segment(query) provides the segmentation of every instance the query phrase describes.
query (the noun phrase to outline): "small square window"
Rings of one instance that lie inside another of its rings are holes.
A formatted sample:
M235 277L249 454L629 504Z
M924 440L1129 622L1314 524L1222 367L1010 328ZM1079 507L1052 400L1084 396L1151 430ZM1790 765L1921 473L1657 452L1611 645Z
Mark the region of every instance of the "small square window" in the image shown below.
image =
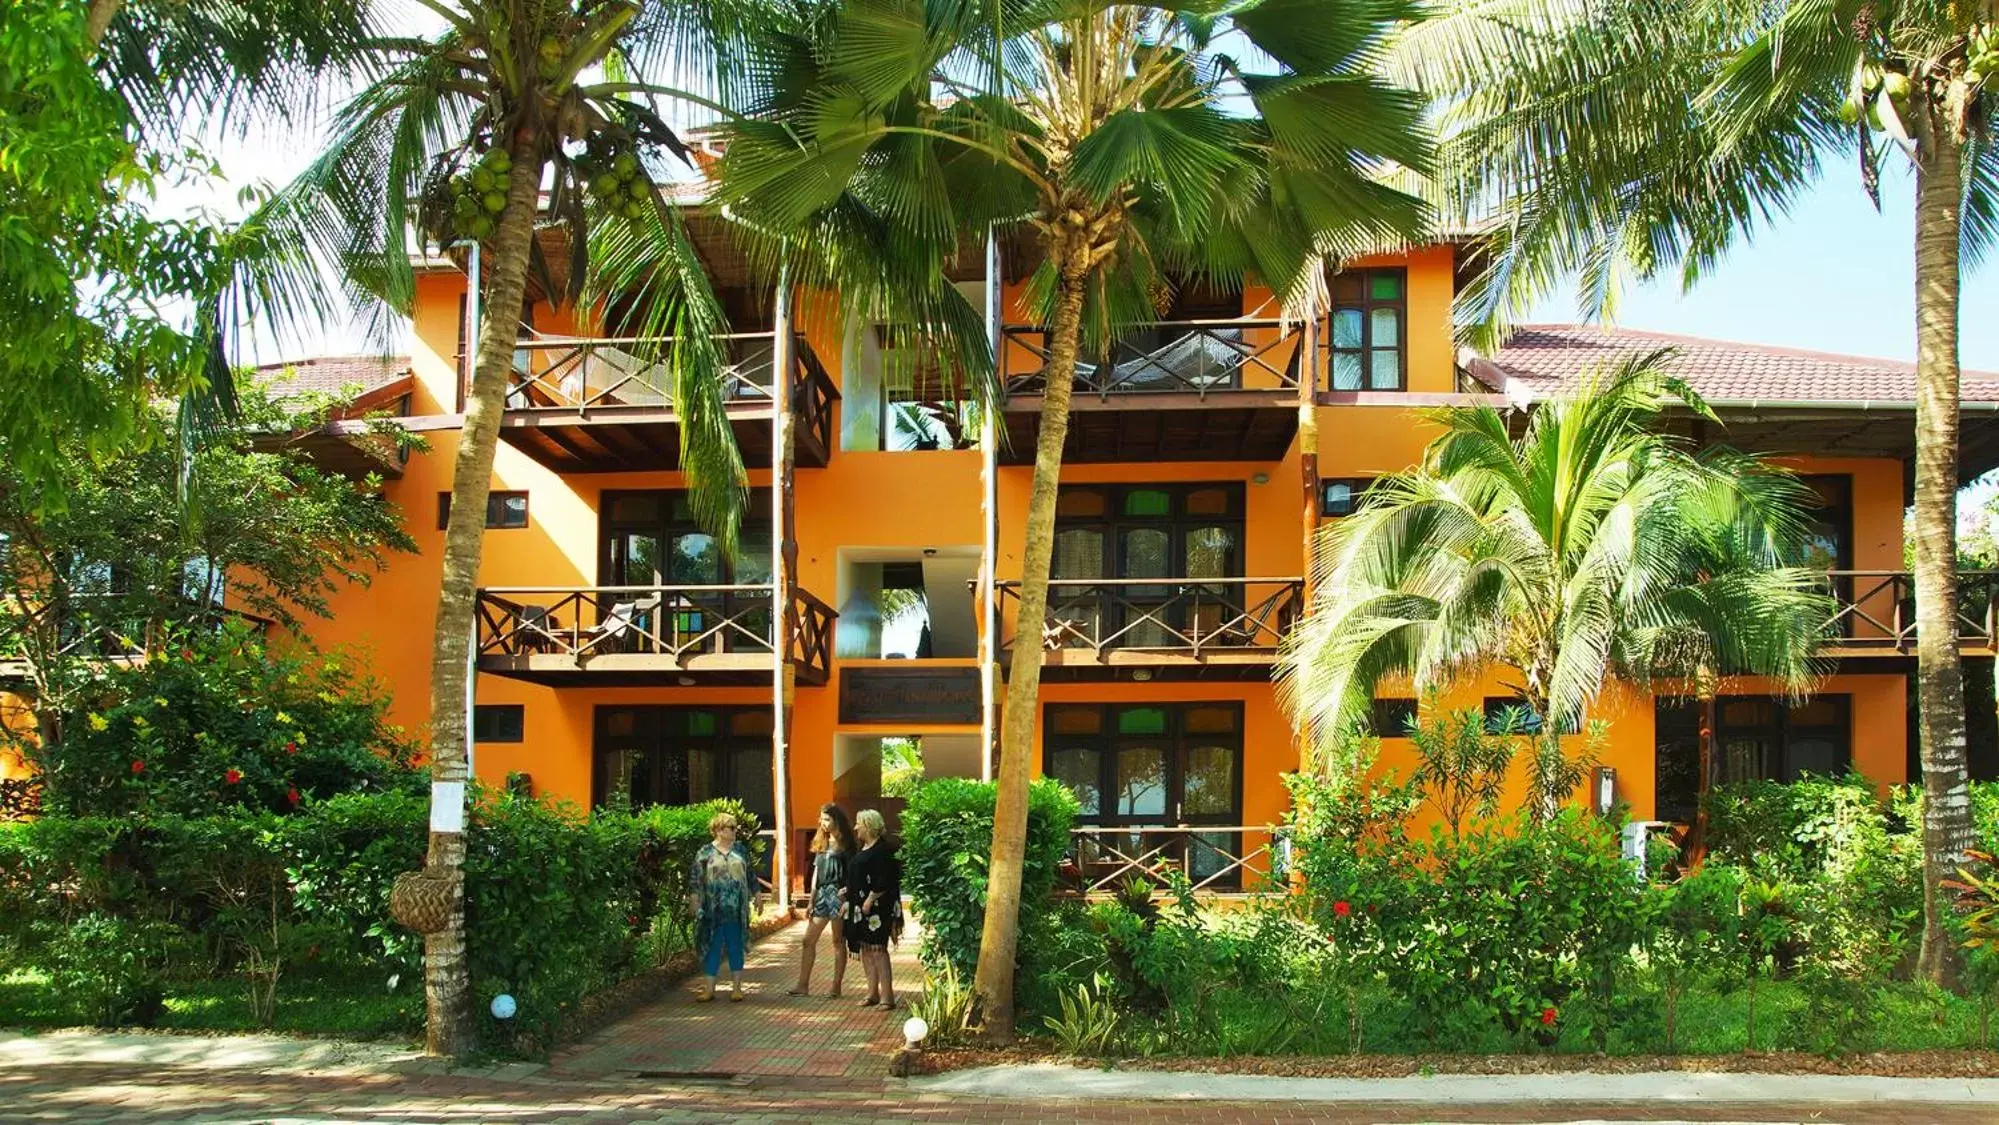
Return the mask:
M1532 712L1521 699L1510 697L1486 697L1483 701L1483 710L1487 732L1494 734L1539 734L1541 727L1540 717Z
M1337 478L1322 481L1322 515L1328 517L1342 517L1352 514L1360 508L1373 482L1373 478Z
M1372 733L1381 738L1404 738L1409 736L1417 718L1417 701L1412 698L1389 698L1375 698L1371 705L1370 726Z
M529 527L529 510L528 493L521 491L495 491L488 494L487 502L486 529L519 529ZM437 526L439 530L447 529L451 508L451 493L439 492Z
M474 705L472 739L476 743L520 743L524 741L524 706L517 704L491 704L487 705Z

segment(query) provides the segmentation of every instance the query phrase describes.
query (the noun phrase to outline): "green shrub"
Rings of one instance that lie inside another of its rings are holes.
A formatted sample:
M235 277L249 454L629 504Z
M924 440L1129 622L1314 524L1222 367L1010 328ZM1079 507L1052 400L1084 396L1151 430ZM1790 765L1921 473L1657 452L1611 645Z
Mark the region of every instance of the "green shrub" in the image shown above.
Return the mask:
M975 973L982 931L997 785L942 777L919 786L902 815L904 886L925 926L921 954L935 972L951 965L966 980ZM1047 910L1059 862L1067 850L1077 807L1073 795L1057 781L1037 778L1030 789L1027 833L1020 903L1021 933L1033 929L1036 916Z
M422 867L428 846L428 796L416 791L394 791L375 794L345 794L308 806L306 814L283 819L274 840L287 869L294 906L302 918L328 926L342 935L340 948L378 980L394 977L416 981L421 968L422 937L390 920L387 901L396 875Z
M385 720L388 698L336 657L265 644L239 627L216 634L192 634L179 644L157 649L145 664L109 673L94 704L63 715L61 741L26 751L43 784L40 799L44 816L204 816L240 809L290 813L314 797L422 786L425 775L411 768L415 747Z
M169 974L192 959L192 936L168 923L151 919L131 919L92 911L63 923L45 922L39 949L55 995L101 1027L153 1026L161 1013Z

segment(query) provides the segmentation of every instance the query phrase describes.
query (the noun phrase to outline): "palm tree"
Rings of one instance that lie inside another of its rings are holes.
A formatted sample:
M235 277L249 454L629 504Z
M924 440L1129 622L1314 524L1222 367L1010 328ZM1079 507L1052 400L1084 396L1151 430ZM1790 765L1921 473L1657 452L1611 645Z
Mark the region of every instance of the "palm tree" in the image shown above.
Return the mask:
M1287 639L1280 672L1284 698L1303 726L1324 731L1351 729L1383 677L1406 676L1420 692L1439 690L1493 668L1512 669L1530 723L1538 721L1536 776L1562 778L1561 735L1582 729L1605 680L1615 674L1643 686L1662 679L1731 674L1765 674L1797 693L1815 678L1814 655L1832 610L1818 573L1788 564L1800 547L1810 493L1795 477L1754 457L1721 450L1694 452L1658 427L1667 409L1680 406L1712 421L1712 413L1688 388L1659 374L1665 353L1631 359L1590 379L1574 397L1540 404L1515 438L1506 415L1491 407L1449 407L1428 413L1441 430L1417 467L1376 483L1361 510L1323 531L1315 555L1316 593L1301 624ZM1544 813L1574 790L1573 777L1538 787Z
M1447 14L1412 33L1399 47L1394 72L1425 86L1448 106L1446 173L1436 187L1452 213L1490 223L1484 247L1489 268L1466 295L1465 309L1488 342L1561 276L1577 272L1587 307L1608 312L1625 277L1648 278L1677 264L1689 285L1757 222L1784 211L1828 166L1857 154L1861 184L1876 201L1880 162L1898 148L1915 173L1917 450L1913 521L1920 729L1925 795L1925 928L1920 965L1933 979L1949 979L1957 958L1941 919L1948 897L1940 888L1971 846L1962 673L1956 641L1955 506L1958 461L1959 287L1963 260L1976 264L1999 236L1999 91L1999 7L1990 0L1608 0L1581 6L1556 0L1461 0Z
M376 37L365 44L361 63L373 80L339 107L325 152L255 217L276 241L303 248L251 280L261 290L309 308L316 302L317 268L333 263L356 294L398 313L411 309L415 286L408 248L411 223L438 246L481 246L485 306L455 455L432 660L430 725L433 801L457 802L433 823L462 823L468 659L487 496L518 326L531 271L551 301L576 300L595 279L599 288L628 287L642 295L640 336L674 333L649 356L673 374L673 403L682 420L683 461L699 513L730 542L744 473L726 424L720 389L722 315L674 209L662 205L647 166L654 154L685 152L654 106L659 98L706 104L696 93L641 80L650 71L687 77L729 13L728 6L692 0L426 0L424 7L443 26L431 33ZM454 906L446 929L426 936L427 1047L434 1054L460 1054L472 1045L463 926L464 835L451 828L431 833L427 863L447 880ZM534 236L538 221L563 227L571 252L565 264L548 261ZM658 246L650 273L629 273L635 244Z
M1092 0L991 0L944 5L907 0L798 4L797 22L750 71L762 83L744 109L756 119L731 125L719 193L732 209L775 232L796 232L855 213L891 220L892 250L913 261L981 239L991 225L1025 223L1037 233L1045 256L1030 288L1048 326L1048 365L1027 515L1018 616L1002 728L1000 777L984 931L976 987L989 1034L1011 1037L1016 928L1034 724L1041 668L1040 625L1046 611L1055 500L1077 359L1083 347L1108 343L1120 325L1148 318L1170 275L1238 279L1251 270L1289 302L1302 299L1322 262L1422 235L1423 209L1376 178L1389 165L1426 169L1429 157L1418 101L1370 74L1385 31L1415 8L1398 2L1350 6L1293 0L1175 6Z

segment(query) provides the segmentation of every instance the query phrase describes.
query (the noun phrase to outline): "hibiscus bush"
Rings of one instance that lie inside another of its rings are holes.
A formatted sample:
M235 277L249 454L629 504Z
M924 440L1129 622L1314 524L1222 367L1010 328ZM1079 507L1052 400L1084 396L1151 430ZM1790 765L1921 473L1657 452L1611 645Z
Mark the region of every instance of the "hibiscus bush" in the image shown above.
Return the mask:
M387 696L339 656L269 643L240 625L213 632L191 633L177 643L156 647L144 664L106 671L96 691L61 716L58 738L22 749L41 780L40 806L43 814L81 816L165 815L200 816L235 810L290 812L310 798L420 786L424 778L412 768L416 745L386 720Z

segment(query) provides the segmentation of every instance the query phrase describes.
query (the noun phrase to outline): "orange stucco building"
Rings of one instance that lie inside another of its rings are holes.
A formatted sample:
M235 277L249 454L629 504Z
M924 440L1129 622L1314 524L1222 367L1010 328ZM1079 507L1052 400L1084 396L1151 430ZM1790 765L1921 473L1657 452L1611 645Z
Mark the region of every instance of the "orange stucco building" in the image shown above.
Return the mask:
M994 250L959 282L988 311L1012 393L988 438L925 383L872 325L843 325L807 294L793 314L714 255L740 358L728 411L755 490L738 557L724 560L687 513L678 466L678 427L663 380L618 343L589 339L571 316L540 303L528 311L492 486L478 623L474 772L490 784L523 774L535 790L584 804L609 798L676 801L735 794L796 833L825 801L896 809L882 791L884 739L916 740L928 775L986 775L1012 621L1039 399L1040 336L1019 304L1026 252ZM1298 431L1299 379L1309 380L1318 421L1318 520L1338 519L1372 477L1412 464L1430 436L1415 407L1476 399L1522 404L1558 390L1592 360L1670 342L1592 329L1529 329L1496 356L1459 354L1451 333L1458 250L1445 244L1353 266L1333 280L1334 310L1316 325L1282 324L1266 293L1180 295L1177 306L1080 374L1063 482L1052 611L1033 638L1048 648L1035 767L1074 786L1092 826L1187 826L1144 845L1192 850L1196 872L1229 880L1224 853L1248 849L1287 809L1280 775L1298 765L1298 747L1271 680L1277 640L1298 609L1307 533ZM1693 435L1783 454L1826 495L1819 547L1839 579L1850 612L1832 632L1839 664L1811 703L1787 707L1749 682L1728 685L1719 732L1736 773L1781 776L1853 765L1884 786L1906 778L1910 641L1897 616L1912 420L1909 372L1890 364L1684 340L1679 369L1715 403L1729 430ZM359 648L395 694L396 721L422 728L446 494L472 330L461 265L435 262L421 276L402 414L431 444L385 485L421 547L368 586L343 593L315 640ZM1609 724L1604 784L1640 818L1683 816L1691 788L1686 708L1612 686L1596 713ZM783 661L771 654L773 527L774 370L781 370L796 434L793 637ZM1994 462L1988 414L1999 388L1967 383L1966 476ZM1504 670L1456 691L1450 703L1474 707L1508 696ZM1407 764L1407 740L1388 737L1383 762ZM781 690L790 700L787 737L773 738ZM1380 720L1390 734L1405 706L1389 700Z

